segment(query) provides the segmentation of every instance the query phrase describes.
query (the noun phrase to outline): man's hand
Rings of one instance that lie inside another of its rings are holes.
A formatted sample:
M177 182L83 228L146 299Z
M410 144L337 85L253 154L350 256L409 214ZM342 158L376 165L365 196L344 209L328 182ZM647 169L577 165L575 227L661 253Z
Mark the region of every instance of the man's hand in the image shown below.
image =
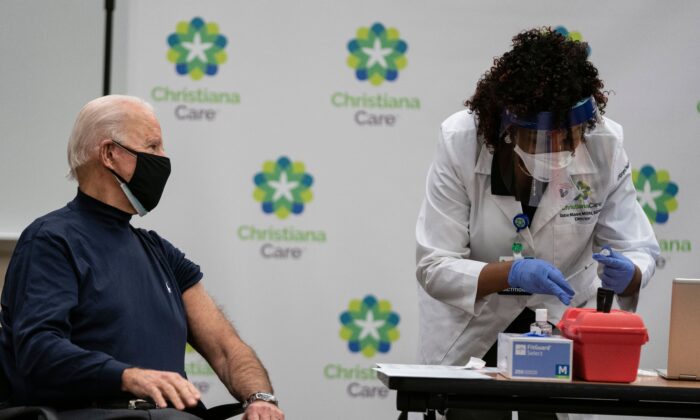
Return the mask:
M271 403L263 401L253 401L247 408L241 420L284 420L285 417L283 412L275 405Z
M166 408L168 400L175 408L179 410L183 410L187 407L192 407L196 405L201 396L199 392L193 384L177 373L136 368L129 368L124 370L122 377L122 390L130 393L137 397L144 398L148 397L152 399L158 408Z

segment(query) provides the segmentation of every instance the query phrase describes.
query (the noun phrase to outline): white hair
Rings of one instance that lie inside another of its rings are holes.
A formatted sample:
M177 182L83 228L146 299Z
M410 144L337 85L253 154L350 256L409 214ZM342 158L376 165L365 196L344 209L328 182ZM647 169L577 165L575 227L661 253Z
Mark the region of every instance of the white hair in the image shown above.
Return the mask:
M80 110L73 127L69 140L67 151L67 155L70 172L68 176L71 179L78 179L76 170L98 156L99 143L105 139L113 139L120 142L127 136L129 127L128 122L133 116L133 106L139 106L153 113L153 107L141 98L123 95L109 95L97 98L89 102Z

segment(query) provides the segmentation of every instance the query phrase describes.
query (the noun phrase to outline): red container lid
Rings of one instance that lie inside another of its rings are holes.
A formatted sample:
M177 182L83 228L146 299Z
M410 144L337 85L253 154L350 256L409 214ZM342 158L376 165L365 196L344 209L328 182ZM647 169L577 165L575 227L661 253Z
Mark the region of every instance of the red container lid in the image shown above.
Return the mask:
M575 340L590 342L591 341L608 340L619 341L615 338L620 339L629 344L645 344L648 340L647 330L640 316L634 313L618 310L613 310L609 313L599 312L592 308L568 308L557 326L565 337Z

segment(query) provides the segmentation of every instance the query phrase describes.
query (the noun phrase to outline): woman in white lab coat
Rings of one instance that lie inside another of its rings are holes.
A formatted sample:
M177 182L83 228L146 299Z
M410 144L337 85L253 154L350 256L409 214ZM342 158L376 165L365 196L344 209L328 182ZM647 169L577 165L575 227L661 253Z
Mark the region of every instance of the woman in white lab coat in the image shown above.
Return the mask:
M596 69L587 59L587 44L569 40L548 28L539 28L516 35L512 49L494 62L494 66L480 79L473 97L465 103L468 107L443 121L435 158L427 176L426 194L416 226L418 295L420 316L419 357L426 364L463 365L472 357L484 358L493 366L498 332L525 332L534 318L534 308L548 308L549 321L556 325L567 306L583 306L590 302L601 285L614 290L623 309L635 310L640 288L645 286L653 274L659 250L652 228L636 199L628 157L623 148L622 126L602 116L607 100ZM599 264L570 277L595 260ZM607 256L599 253L604 246L612 252Z

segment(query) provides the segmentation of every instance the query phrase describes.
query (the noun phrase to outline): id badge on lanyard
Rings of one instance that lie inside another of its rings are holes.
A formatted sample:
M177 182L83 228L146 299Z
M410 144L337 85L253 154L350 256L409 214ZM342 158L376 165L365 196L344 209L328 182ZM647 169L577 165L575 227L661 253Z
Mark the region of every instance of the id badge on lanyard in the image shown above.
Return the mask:
M499 257L499 262L512 261L527 258L522 256L523 244L523 239L520 232L528 227L530 223L529 218L526 214L520 213L513 218L513 224L516 230L516 235L512 247L512 256L503 256ZM500 295L533 295L520 288L514 288L510 287L496 293Z

